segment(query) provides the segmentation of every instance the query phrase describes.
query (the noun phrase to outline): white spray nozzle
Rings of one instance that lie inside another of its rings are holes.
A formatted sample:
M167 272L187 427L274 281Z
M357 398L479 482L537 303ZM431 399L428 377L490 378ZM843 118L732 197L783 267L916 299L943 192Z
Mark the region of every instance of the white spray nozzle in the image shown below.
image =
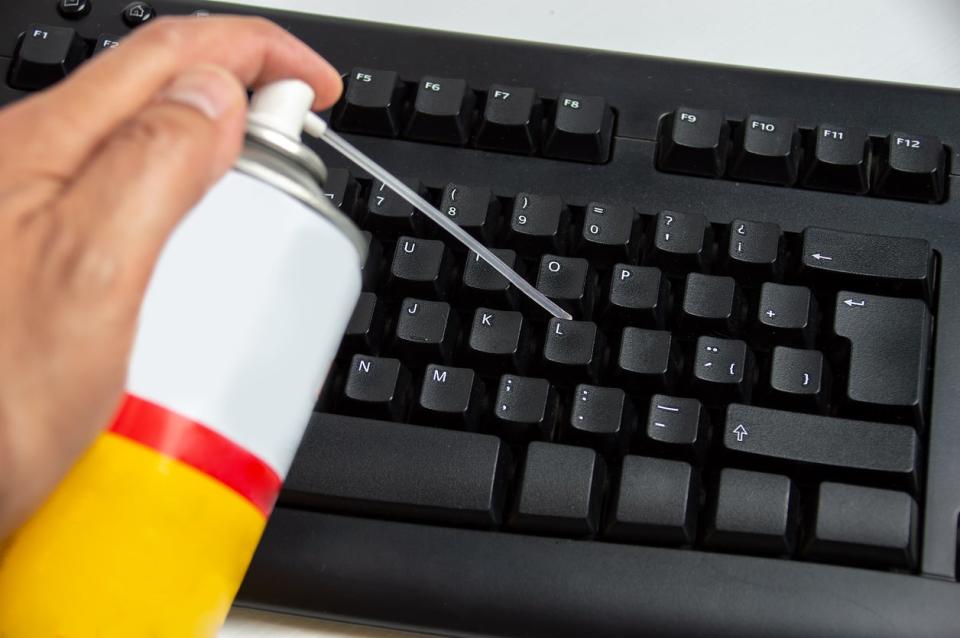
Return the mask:
M248 117L251 121L274 130L299 141L308 115L318 118L311 110L315 97L313 89L301 80L280 80L267 85L257 90L251 100Z

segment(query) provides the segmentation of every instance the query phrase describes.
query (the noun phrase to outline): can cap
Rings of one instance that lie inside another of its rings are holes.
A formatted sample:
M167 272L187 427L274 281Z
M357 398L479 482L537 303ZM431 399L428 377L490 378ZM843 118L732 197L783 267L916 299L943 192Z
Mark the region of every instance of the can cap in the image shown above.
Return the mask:
M315 97L313 89L301 80L281 80L266 85L254 92L250 105L248 119L257 124L274 130L292 139L300 141L306 115L310 113Z

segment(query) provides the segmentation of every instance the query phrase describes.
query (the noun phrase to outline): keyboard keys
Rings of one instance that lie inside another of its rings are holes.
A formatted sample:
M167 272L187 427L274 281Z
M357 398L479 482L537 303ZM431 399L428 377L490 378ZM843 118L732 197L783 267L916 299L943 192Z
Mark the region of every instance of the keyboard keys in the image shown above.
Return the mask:
M423 224L419 213L408 203L383 183L378 180L373 183L365 211L361 215L360 223L364 228L375 232L379 235L395 236L402 234L420 234ZM425 194L423 185L416 179L407 178L402 181L412 190L421 195Z
M635 427L635 415L633 405L622 389L582 384L575 387L569 419L563 432L563 438L565 442L591 447L603 452L613 454L624 451L628 446Z
M874 178L874 192L882 196L929 202L938 202L943 199L945 191L946 154L940 140L935 137L902 132L893 132L886 138Z
M920 445L919 439L913 427L812 415L731 403L727 408L722 445L728 450L742 455L778 461L810 472L816 477L821 478L832 469L845 474L870 475L894 481L912 490L916 490Z
M445 78L429 76L422 78L418 86L412 112L406 130L406 135L412 139L460 145L465 144L469 137L471 120L475 101L475 96L463 79Z
M396 72L378 69L360 68L353 68L348 76L342 100L335 107L333 117L334 126L339 130L391 137L399 136L401 130L404 88Z
M736 138L736 146L730 166L730 176L735 179L768 183L788 186L794 184L797 178L800 155L800 136L793 119L751 115L742 122Z
M405 298L401 305L396 325L395 348L405 361L416 362L426 360L450 361L456 333L456 320L448 303L429 301L413 298Z
M476 253L470 251L466 257L465 265L462 275L462 286L460 292L461 302L469 306L476 305L485 305L494 307L509 308L516 307L518 303L517 292L505 278ZM492 249L493 253L513 269L517 269L517 259L515 251L508 249Z
M562 252L568 240L569 212L560 197L523 193L519 193L515 199L509 226L509 241L519 249L540 252Z
M769 380L772 403L782 407L792 407L796 409L821 411L825 409L829 394L831 374L822 353L818 351L778 346L773 349Z
M635 259L637 246L634 229L634 211L628 206L611 206L591 202L587 206L579 246L580 252L595 262L608 264L618 261L631 261Z
M781 230L777 224L736 219L730 224L726 257L732 270L746 278L752 279L778 277L782 269L781 250Z
M314 414L284 485L280 501L293 505L365 515L380 516L450 524L495 527L501 520L506 496L507 474L510 468L510 455L508 447L492 436L328 414Z
M558 379L569 380L580 378L597 380L603 347L603 342L595 324L587 321L572 321L553 318L548 321L543 355L544 367L547 372L555 374Z
M720 472L718 493L712 519L705 536L705 543L711 547L741 552L780 555L792 554L796 539L797 503L798 497L791 481L787 476L725 468Z
M338 169L334 168L329 170L327 179L323 186L323 194L337 207L349 215L351 215L355 206L359 189L355 180L351 177L349 172L345 169Z
M93 52L95 54L118 47L120 43L121 36L109 33L103 33L98 36Z
M694 385L702 392L702 396L707 400L721 401L725 399L738 398L748 401L752 389L753 361L752 354L743 341L710 337L699 337L696 343L693 374Z
M349 322L345 333L342 351L346 350L353 353L378 354L383 327L383 314L382 309L377 302L377 296L370 292L362 292Z
M540 102L534 89L526 87L515 87L495 84L487 91L485 103L475 141L478 148L528 154L535 152L539 144L541 121L542 117Z
M658 268L638 266L619 263L614 266L611 276L608 298L605 309L605 317L620 325L626 324L656 328L663 328L670 287L669 281Z
M845 395L852 408L859 408L867 414L888 420L899 419L923 425L924 419L923 411L932 333L932 320L925 304L919 300L876 296L840 291L837 296L834 320L834 330L837 335L850 340L850 361Z
M518 442L534 439L551 440L559 405L555 390L546 379L525 377L504 374L499 380L496 400L494 406L495 424L495 432L511 442Z
M614 496L605 531L606 538L621 541L673 545L688 545L694 543L699 499L699 484L696 472L687 462L629 455L624 457L619 484Z
M352 413L384 419L403 420L409 404L409 394L411 389L409 373L399 360L391 358L381 358L363 355L355 355L351 361L343 393L344 398L343 407L350 409Z
M485 392L482 382L472 369L435 365L427 365L417 405L417 416L423 423L441 427L470 430L477 430L480 414L485 410Z
M712 255L712 232L705 216L695 213L691 214L665 211L657 215L656 226L653 236L653 246L648 256L653 262L669 272L682 273L693 271L705 271Z
M672 455L678 454L688 458L701 458L707 444L708 418L699 400L691 398L683 398L656 394L651 397L647 416L645 432L647 444L653 449Z
M361 271L364 290L369 290L375 288L379 282L380 271L382 267L383 257L383 247L380 241L373 237L372 233L368 231L360 231L367 245L367 256L365 261L361 266Z
M24 34L11 66L10 77L11 86L25 90L37 90L45 88L64 78L86 59L86 44L74 29L48 26L34 23L30 25Z
M812 345L815 334L816 301L808 288L800 286L792 286L773 283L764 283L761 288L760 298L756 319L757 332L761 340L767 343L788 343L798 345Z
M90 0L59 0L57 3L57 8L60 15L67 19L77 19L87 14L91 8L91 4Z
M523 316L520 312L500 310L481 307L476 310L468 340L469 359L478 367L486 372L497 373L505 369L525 371L529 352Z
M815 519L804 549L804 557L832 561L865 563L877 566L892 566L914 569L917 559L918 508L916 503L908 494L875 488L825 482L820 484Z
M658 138L657 155L658 168L665 171L687 173L712 177L721 177L725 171L727 152L729 141L729 128L722 112L714 110L695 109L681 107L665 117L661 124L660 134Z
M804 178L804 187L857 194L865 194L869 189L869 179L868 170L871 158L869 139L865 130L861 128L830 125L821 125L816 128L813 134L815 139L812 157Z
M589 318L592 312L596 282L596 276L591 269L588 261L582 258L564 257L549 254L543 256L540 263L536 287L547 296L576 317Z
M605 469L602 459L589 449L549 443L533 442L528 445L519 483L519 491L508 523L511 528L522 531L569 536L590 536L597 532L602 498Z
M734 332L739 324L742 307L742 303L736 282L732 277L705 275L698 273L689 273L686 278L681 311L681 323L687 330Z
M401 236L397 241L390 270L390 279L386 292L394 296L411 295L426 297L442 296L448 285L451 272L452 260L444 243L440 240L430 240Z
M807 273L826 285L838 286L845 282L849 285L865 285L906 292L931 298L933 256L929 243L921 239L860 234L817 228L808 228L803 233L802 264Z
M679 366L678 355L672 334L667 331L646 329L634 327L625 327L622 333L617 368L618 375L622 378L626 388L633 393L644 393L651 391L671 389L675 384Z
M494 235L498 229L499 202L493 197L490 190L484 187L474 187L455 184L449 184L444 188L440 209L444 214L483 243L487 244L491 243ZM458 242L452 242L452 247L456 250L462 248L462 244Z
M608 159L613 125L613 113L603 97L561 93L557 99L555 111L549 126L544 148L544 155L548 157L598 163L604 162Z

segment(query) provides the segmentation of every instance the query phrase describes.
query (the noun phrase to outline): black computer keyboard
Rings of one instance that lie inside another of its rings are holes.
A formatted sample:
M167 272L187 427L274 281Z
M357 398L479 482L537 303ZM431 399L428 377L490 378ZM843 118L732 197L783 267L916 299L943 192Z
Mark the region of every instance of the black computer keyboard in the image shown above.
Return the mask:
M487 244L575 317L573 321L549 320L474 255L466 253L382 185L320 148L331 169L326 192L365 232L370 244L362 294L335 365L239 598L242 604L376 624L466 635L956 635L960 630L960 587L957 583L957 527L960 502L960 228L960 93L615 54L235 7L230 11L269 15L322 52L345 73L346 94L329 115L332 125ZM47 86L151 16L228 8L183 1L6 2L0 9L0 102Z

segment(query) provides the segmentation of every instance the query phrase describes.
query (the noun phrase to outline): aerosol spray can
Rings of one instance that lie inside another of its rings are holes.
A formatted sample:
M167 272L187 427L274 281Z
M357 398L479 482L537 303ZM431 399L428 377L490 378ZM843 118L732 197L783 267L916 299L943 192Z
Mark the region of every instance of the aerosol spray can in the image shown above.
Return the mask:
M0 564L0 637L49 636L65 637L210 636L220 627L254 551L360 292L365 246L357 229L319 190L327 171L318 156L300 142L301 127L315 95L303 82L282 81L260 90L252 101L246 146L234 169L214 187L173 233L157 264L143 304L130 365L126 394L114 420L44 505L13 537Z

